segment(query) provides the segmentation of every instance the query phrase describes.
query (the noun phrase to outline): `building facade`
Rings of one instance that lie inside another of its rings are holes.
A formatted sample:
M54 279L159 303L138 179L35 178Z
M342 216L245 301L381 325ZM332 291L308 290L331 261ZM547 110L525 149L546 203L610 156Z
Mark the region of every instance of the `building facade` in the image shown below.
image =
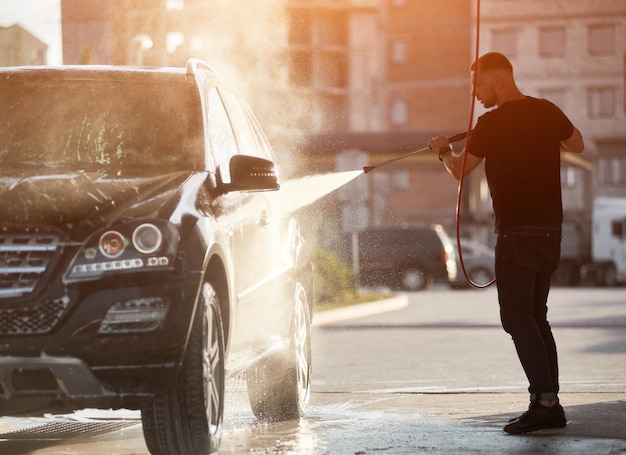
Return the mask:
M182 65L189 56L202 57L230 77L246 80L248 98L279 149L300 150L302 142L307 142L306 153L291 153L294 173L335 171L341 153L366 152L365 163L370 164L425 146L428 138L438 133L455 133L467 127L469 116L471 0L411 0L266 0L262 5L240 0L113 0L105 3L95 0L62 0L64 63ZM446 175L433 153L426 153L377 170L366 177L368 197L365 202L366 224L411 224L421 222L453 223L457 184ZM359 151L354 148L372 133L378 140L371 142L380 146ZM226 64L227 60L235 61L239 75ZM356 141L336 142L346 133ZM324 147L317 140L321 134L325 136ZM416 141L407 145L407 137Z
M567 157L562 168L565 209L572 216L588 210L593 195L623 195L626 187L626 129L624 87L626 4L623 0L481 0L481 18L476 17L476 0L266 0L257 3L246 0L62 0L64 63L181 65L192 55L206 60L228 78L241 84L279 153L290 152L293 173L302 174L357 169L424 148L431 136L466 131L470 124L471 84L469 68L473 59L477 20L480 19L480 51L499 50L511 57L520 87L528 95L546 97L561 106L584 134L587 148L582 161ZM458 183L445 173L435 154L427 151L379 168L355 180L354 186L341 193L339 200L346 230L372 225L441 223L450 229L454 228ZM463 233L486 241L493 224L491 203L483 174L479 171L466 178L461 206ZM474 117L482 114L478 105Z
M471 36L471 0L410 1L390 0L286 0L287 14L290 26L289 49L292 85L310 98L312 104L307 156L326 156L326 170L332 170L338 157L344 171L364 163L371 165L425 147L429 138L436 134L450 134L465 130L469 123ZM433 153L423 153L377 169L352 183L360 195L364 187L369 196L365 202L359 198L357 207L350 207L351 200L341 201L348 213L357 213L368 218L352 225L377 225L431 223L453 225L457 190L455 181L448 177ZM350 229L350 223L344 223L344 229Z
M562 169L562 185L566 220L588 215L594 196L626 197L626 95L624 90L626 59L626 2L619 0L575 0L546 2L542 0L481 0L480 53L492 50L503 52L511 59L519 87L527 95L549 99L560 107L582 132L585 142L585 150L581 158L564 156ZM491 217L490 201L486 192L472 191L473 219L479 224ZM484 181L475 180L474 189L484 187Z
M15 24L8 27L0 27L0 66L42 65L46 65L47 45L18 24Z

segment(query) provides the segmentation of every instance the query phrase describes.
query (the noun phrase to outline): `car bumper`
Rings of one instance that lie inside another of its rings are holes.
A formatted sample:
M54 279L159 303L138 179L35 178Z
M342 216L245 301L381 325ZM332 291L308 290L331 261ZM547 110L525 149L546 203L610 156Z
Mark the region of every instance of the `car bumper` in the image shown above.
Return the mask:
M27 411L34 407L74 409L100 403L97 407L136 407L139 400L152 392L156 386L174 376L182 360L196 299L200 275L183 280L114 288L102 286L96 289L76 288L65 297L71 301L61 313L49 331L45 333L14 333L7 335L7 325L0 337L0 410L4 414Z

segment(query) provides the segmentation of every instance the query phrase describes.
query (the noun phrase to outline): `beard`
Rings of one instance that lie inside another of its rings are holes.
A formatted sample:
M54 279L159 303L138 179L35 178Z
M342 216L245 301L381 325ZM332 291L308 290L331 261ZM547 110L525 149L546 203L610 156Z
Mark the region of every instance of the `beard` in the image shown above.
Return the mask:
M492 108L495 104L494 102L487 100L480 101L486 109Z
M498 97L496 92L493 87L487 87L480 91L478 99L484 107L484 108L488 109L493 107L497 105L497 101Z

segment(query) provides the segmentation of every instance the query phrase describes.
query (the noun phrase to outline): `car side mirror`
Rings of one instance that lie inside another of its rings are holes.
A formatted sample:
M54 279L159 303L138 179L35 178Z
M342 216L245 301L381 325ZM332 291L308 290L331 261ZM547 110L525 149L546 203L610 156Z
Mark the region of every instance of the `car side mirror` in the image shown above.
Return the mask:
M271 161L262 158L246 155L235 155L229 160L230 176L230 183L218 183L218 192L225 193L235 191L274 191L280 189L275 164Z

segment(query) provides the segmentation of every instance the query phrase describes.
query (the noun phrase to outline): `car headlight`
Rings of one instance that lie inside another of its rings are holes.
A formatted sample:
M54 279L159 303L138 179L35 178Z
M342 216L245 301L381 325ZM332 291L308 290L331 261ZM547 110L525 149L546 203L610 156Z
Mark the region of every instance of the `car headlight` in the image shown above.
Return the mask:
M134 247L140 252L146 254L150 254L155 252L161 247L162 241L162 233L154 224L146 223L137 227L133 232L132 239Z
M102 254L107 258L112 259L116 258L122 255L126 246L126 241L122 234L116 231L107 231L100 237L99 244L99 249Z
M178 230L171 224L164 220L152 220L148 222L138 222L128 223L94 233L85 241L72 260L64 279L65 283L89 279L95 279L107 274L124 273L136 271L155 270L161 270L171 268L177 251L179 240Z

